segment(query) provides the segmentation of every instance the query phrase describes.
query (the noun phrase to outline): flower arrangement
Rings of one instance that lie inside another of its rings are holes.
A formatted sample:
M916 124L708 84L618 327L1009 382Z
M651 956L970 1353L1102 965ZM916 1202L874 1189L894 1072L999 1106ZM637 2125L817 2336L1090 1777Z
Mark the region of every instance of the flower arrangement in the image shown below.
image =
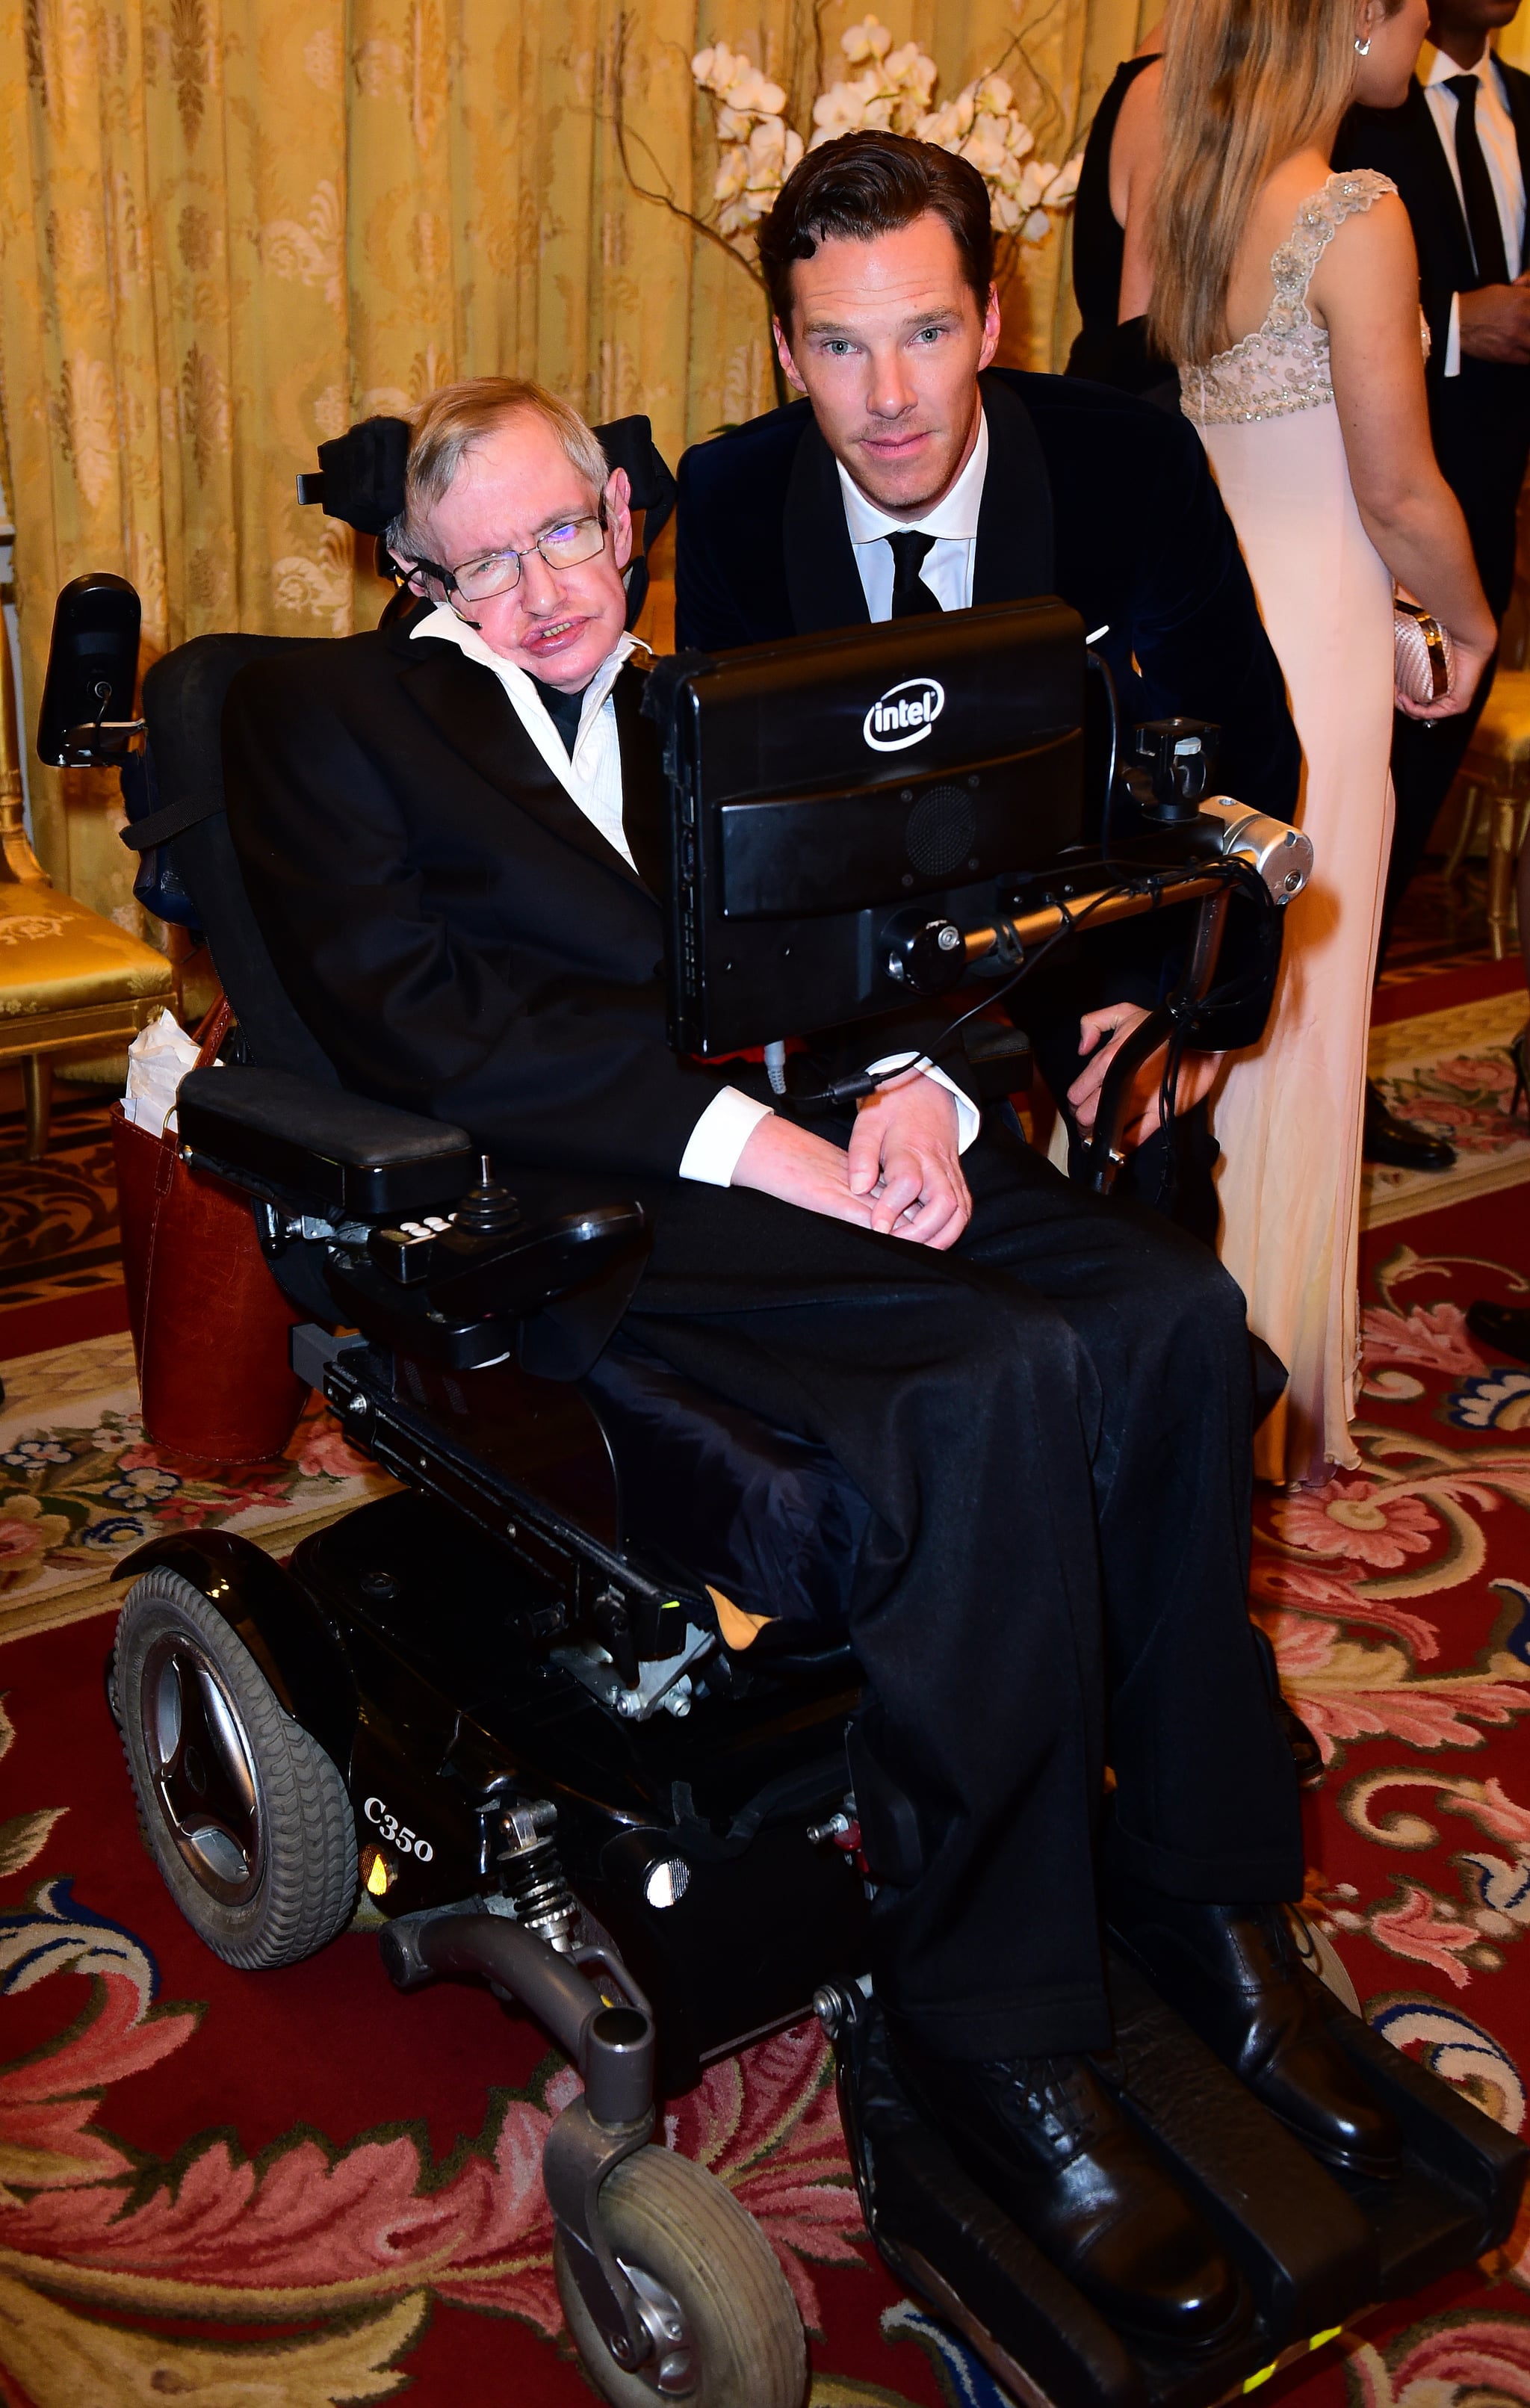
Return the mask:
M979 77L942 107L934 107L937 64L912 41L894 47L890 30L870 13L842 35L840 49L851 72L827 86L812 104L812 133L807 140L786 122L787 93L740 52L721 42L698 52L691 64L694 81L714 98L720 158L714 187L717 230L750 265L755 230L805 151L862 127L888 130L934 143L968 160L985 179L995 232L1025 243L1040 243L1076 194L1080 155L1060 166L1035 159L1035 136L1015 110L1012 88L997 71Z

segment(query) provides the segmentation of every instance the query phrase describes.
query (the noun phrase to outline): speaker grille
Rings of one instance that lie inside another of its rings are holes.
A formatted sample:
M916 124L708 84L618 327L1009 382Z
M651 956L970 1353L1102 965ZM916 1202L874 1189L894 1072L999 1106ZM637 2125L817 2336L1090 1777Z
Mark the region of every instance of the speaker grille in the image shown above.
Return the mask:
M925 876L945 876L964 866L972 853L977 831L977 810L970 793L950 783L929 789L911 810L906 828L906 854L913 868Z

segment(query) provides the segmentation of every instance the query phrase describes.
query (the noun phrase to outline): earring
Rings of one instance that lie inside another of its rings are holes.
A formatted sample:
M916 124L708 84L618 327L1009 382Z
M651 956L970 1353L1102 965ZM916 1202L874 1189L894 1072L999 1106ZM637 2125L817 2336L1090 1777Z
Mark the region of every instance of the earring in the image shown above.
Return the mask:
M1354 40L1354 48L1357 53L1363 57L1369 56L1372 44L1372 37L1368 36L1363 43L1357 36Z

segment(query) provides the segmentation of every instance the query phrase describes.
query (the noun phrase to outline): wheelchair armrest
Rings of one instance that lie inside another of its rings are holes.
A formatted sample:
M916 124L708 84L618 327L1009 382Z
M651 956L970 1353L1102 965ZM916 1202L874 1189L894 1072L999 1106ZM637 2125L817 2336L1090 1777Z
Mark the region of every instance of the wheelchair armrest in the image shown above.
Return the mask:
M179 1087L178 1114L182 1154L230 1182L256 1195L321 1205L331 1215L362 1220L410 1214L456 1201L478 1178L479 1157L464 1131L425 1116L367 1100L285 1071L250 1067L221 1066L189 1071Z

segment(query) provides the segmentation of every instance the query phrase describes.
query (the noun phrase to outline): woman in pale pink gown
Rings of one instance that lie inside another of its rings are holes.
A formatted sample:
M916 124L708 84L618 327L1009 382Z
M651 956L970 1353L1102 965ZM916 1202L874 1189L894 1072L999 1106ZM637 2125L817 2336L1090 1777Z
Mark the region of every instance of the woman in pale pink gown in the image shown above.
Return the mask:
M1162 70L1163 154L1151 199L1150 339L1180 364L1182 406L1200 429L1284 674L1305 762L1300 820L1315 844L1315 882L1290 912L1280 983L1262 1047L1231 1062L1214 1104L1225 1261L1247 1295L1251 1324L1290 1368L1288 1391L1260 1435L1260 1471L1278 1481L1315 1480L1359 1460L1350 1434L1358 1359L1358 1228L1361 1132L1370 996L1391 827L1394 578L1449 627L1458 652L1453 691L1422 717L1464 709L1495 638L1459 508L1435 465L1426 417L1414 251L1408 219L1392 183L1370 170L1332 177L1326 164L1341 113L1353 97L1385 107L1401 101L1423 30L1426 0L1176 0ZM1142 310L1147 295L1127 292L1134 249L1129 241L1122 315Z

